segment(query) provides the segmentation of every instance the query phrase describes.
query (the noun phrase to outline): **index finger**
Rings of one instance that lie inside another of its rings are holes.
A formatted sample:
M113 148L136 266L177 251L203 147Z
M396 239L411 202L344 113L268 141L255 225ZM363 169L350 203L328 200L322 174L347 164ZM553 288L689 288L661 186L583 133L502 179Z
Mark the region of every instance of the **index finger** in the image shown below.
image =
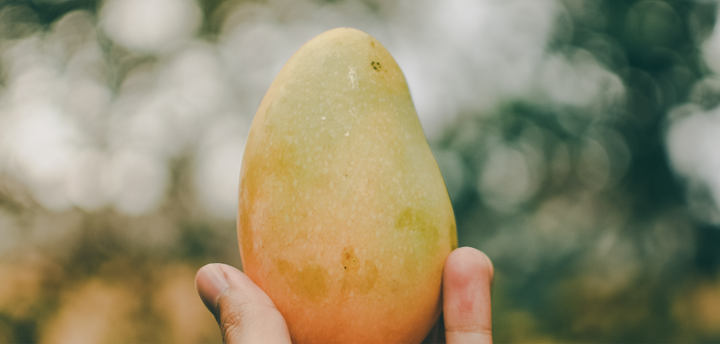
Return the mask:
M473 248L463 247L452 252L446 260L443 275L443 307L446 336L446 341L450 344L473 343L492 343L491 306L491 295L490 290L493 277L493 267L488 257L483 253Z

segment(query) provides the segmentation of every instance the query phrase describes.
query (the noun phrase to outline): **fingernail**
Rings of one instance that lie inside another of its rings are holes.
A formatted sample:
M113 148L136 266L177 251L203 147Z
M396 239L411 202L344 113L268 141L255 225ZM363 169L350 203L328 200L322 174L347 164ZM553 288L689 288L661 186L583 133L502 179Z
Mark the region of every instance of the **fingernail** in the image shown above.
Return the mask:
M200 269L196 277L196 289L206 307L217 317L217 308L218 300L224 291L228 289L229 285L225 275L217 264L209 264Z

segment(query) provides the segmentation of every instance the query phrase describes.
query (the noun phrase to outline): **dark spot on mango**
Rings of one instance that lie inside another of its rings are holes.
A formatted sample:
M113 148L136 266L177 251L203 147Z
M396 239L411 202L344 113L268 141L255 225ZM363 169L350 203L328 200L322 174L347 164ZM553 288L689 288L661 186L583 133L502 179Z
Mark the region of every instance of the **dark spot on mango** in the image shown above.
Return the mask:
M397 229L407 228L411 226L413 223L415 219L415 214L412 208L406 207L401 212L397 219L395 227Z
M328 296L328 275L327 271L318 265L314 264L310 264L299 268L292 263L285 260L280 260L277 264L279 270L284 279L289 286L299 297L307 299L317 304Z
M365 260L361 269L361 273L356 281L356 292L359 294L367 294L374 286L377 280L378 274L378 270L376 265L373 261L369 260Z
M373 41L371 41L371 44L372 48L375 48L375 45Z
M397 218L395 226L396 229L407 229L413 231L419 232L429 240L434 239L436 243L439 238L438 228L426 212L410 207L405 207L400 213Z
M361 264L352 247L345 247L341 253L341 262L345 271L342 281L341 291L344 293L352 292L356 294L366 294L374 287L378 277L378 270L374 261L366 260Z
M371 65L375 71L379 71L381 68L380 62L373 61L372 60Z
M350 246L344 248L341 254L341 262L344 268L347 269L349 268L351 271L355 271L359 269L360 265L356 256L355 257L354 249Z
M432 260L432 257L437 254L440 244L440 238L439 227L428 212L412 207L405 207L396 218L395 229L404 231L405 235L408 235L410 240L407 241L409 250L404 260L403 268L407 274L411 275L423 270L427 262Z

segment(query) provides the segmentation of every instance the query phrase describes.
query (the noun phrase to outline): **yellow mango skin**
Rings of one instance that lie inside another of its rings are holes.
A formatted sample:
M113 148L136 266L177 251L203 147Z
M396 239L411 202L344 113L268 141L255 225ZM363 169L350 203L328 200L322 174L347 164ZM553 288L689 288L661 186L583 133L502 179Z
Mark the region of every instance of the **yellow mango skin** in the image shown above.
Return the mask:
M283 67L263 99L252 124L243 158L240 187L238 234L244 272L269 295L286 320L293 342L300 343L420 343L438 318L441 308L441 283L444 260L457 245L455 218L442 176L422 130L404 76L391 55L374 37L355 29L338 28L319 35L300 48Z

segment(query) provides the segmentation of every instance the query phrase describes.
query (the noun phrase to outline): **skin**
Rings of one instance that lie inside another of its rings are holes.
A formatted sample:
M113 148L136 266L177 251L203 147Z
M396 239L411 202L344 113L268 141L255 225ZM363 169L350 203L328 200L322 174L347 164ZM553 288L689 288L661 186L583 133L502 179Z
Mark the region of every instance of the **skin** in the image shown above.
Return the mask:
M456 226L451 204L441 175L420 125L404 76L388 51L373 37L355 29L341 28L325 32L307 43L287 62L270 87L257 111L247 140L241 172L238 225L240 251L245 275L269 296L287 323L293 339L304 343L359 342L420 342L436 321L442 309L441 288L443 265L450 252L457 247Z
M230 266L222 264L209 264L199 270L195 280L196 288L202 300L218 321L224 342L228 344L253 343L291 343L291 337L285 320L270 298L242 272ZM432 333L424 342L444 342L452 344L477 343L492 343L491 320L491 287L493 276L493 267L488 257L480 251L464 246L452 252L445 261L443 273L443 306L444 322L439 324L439 333ZM382 340L378 342L392 342Z

